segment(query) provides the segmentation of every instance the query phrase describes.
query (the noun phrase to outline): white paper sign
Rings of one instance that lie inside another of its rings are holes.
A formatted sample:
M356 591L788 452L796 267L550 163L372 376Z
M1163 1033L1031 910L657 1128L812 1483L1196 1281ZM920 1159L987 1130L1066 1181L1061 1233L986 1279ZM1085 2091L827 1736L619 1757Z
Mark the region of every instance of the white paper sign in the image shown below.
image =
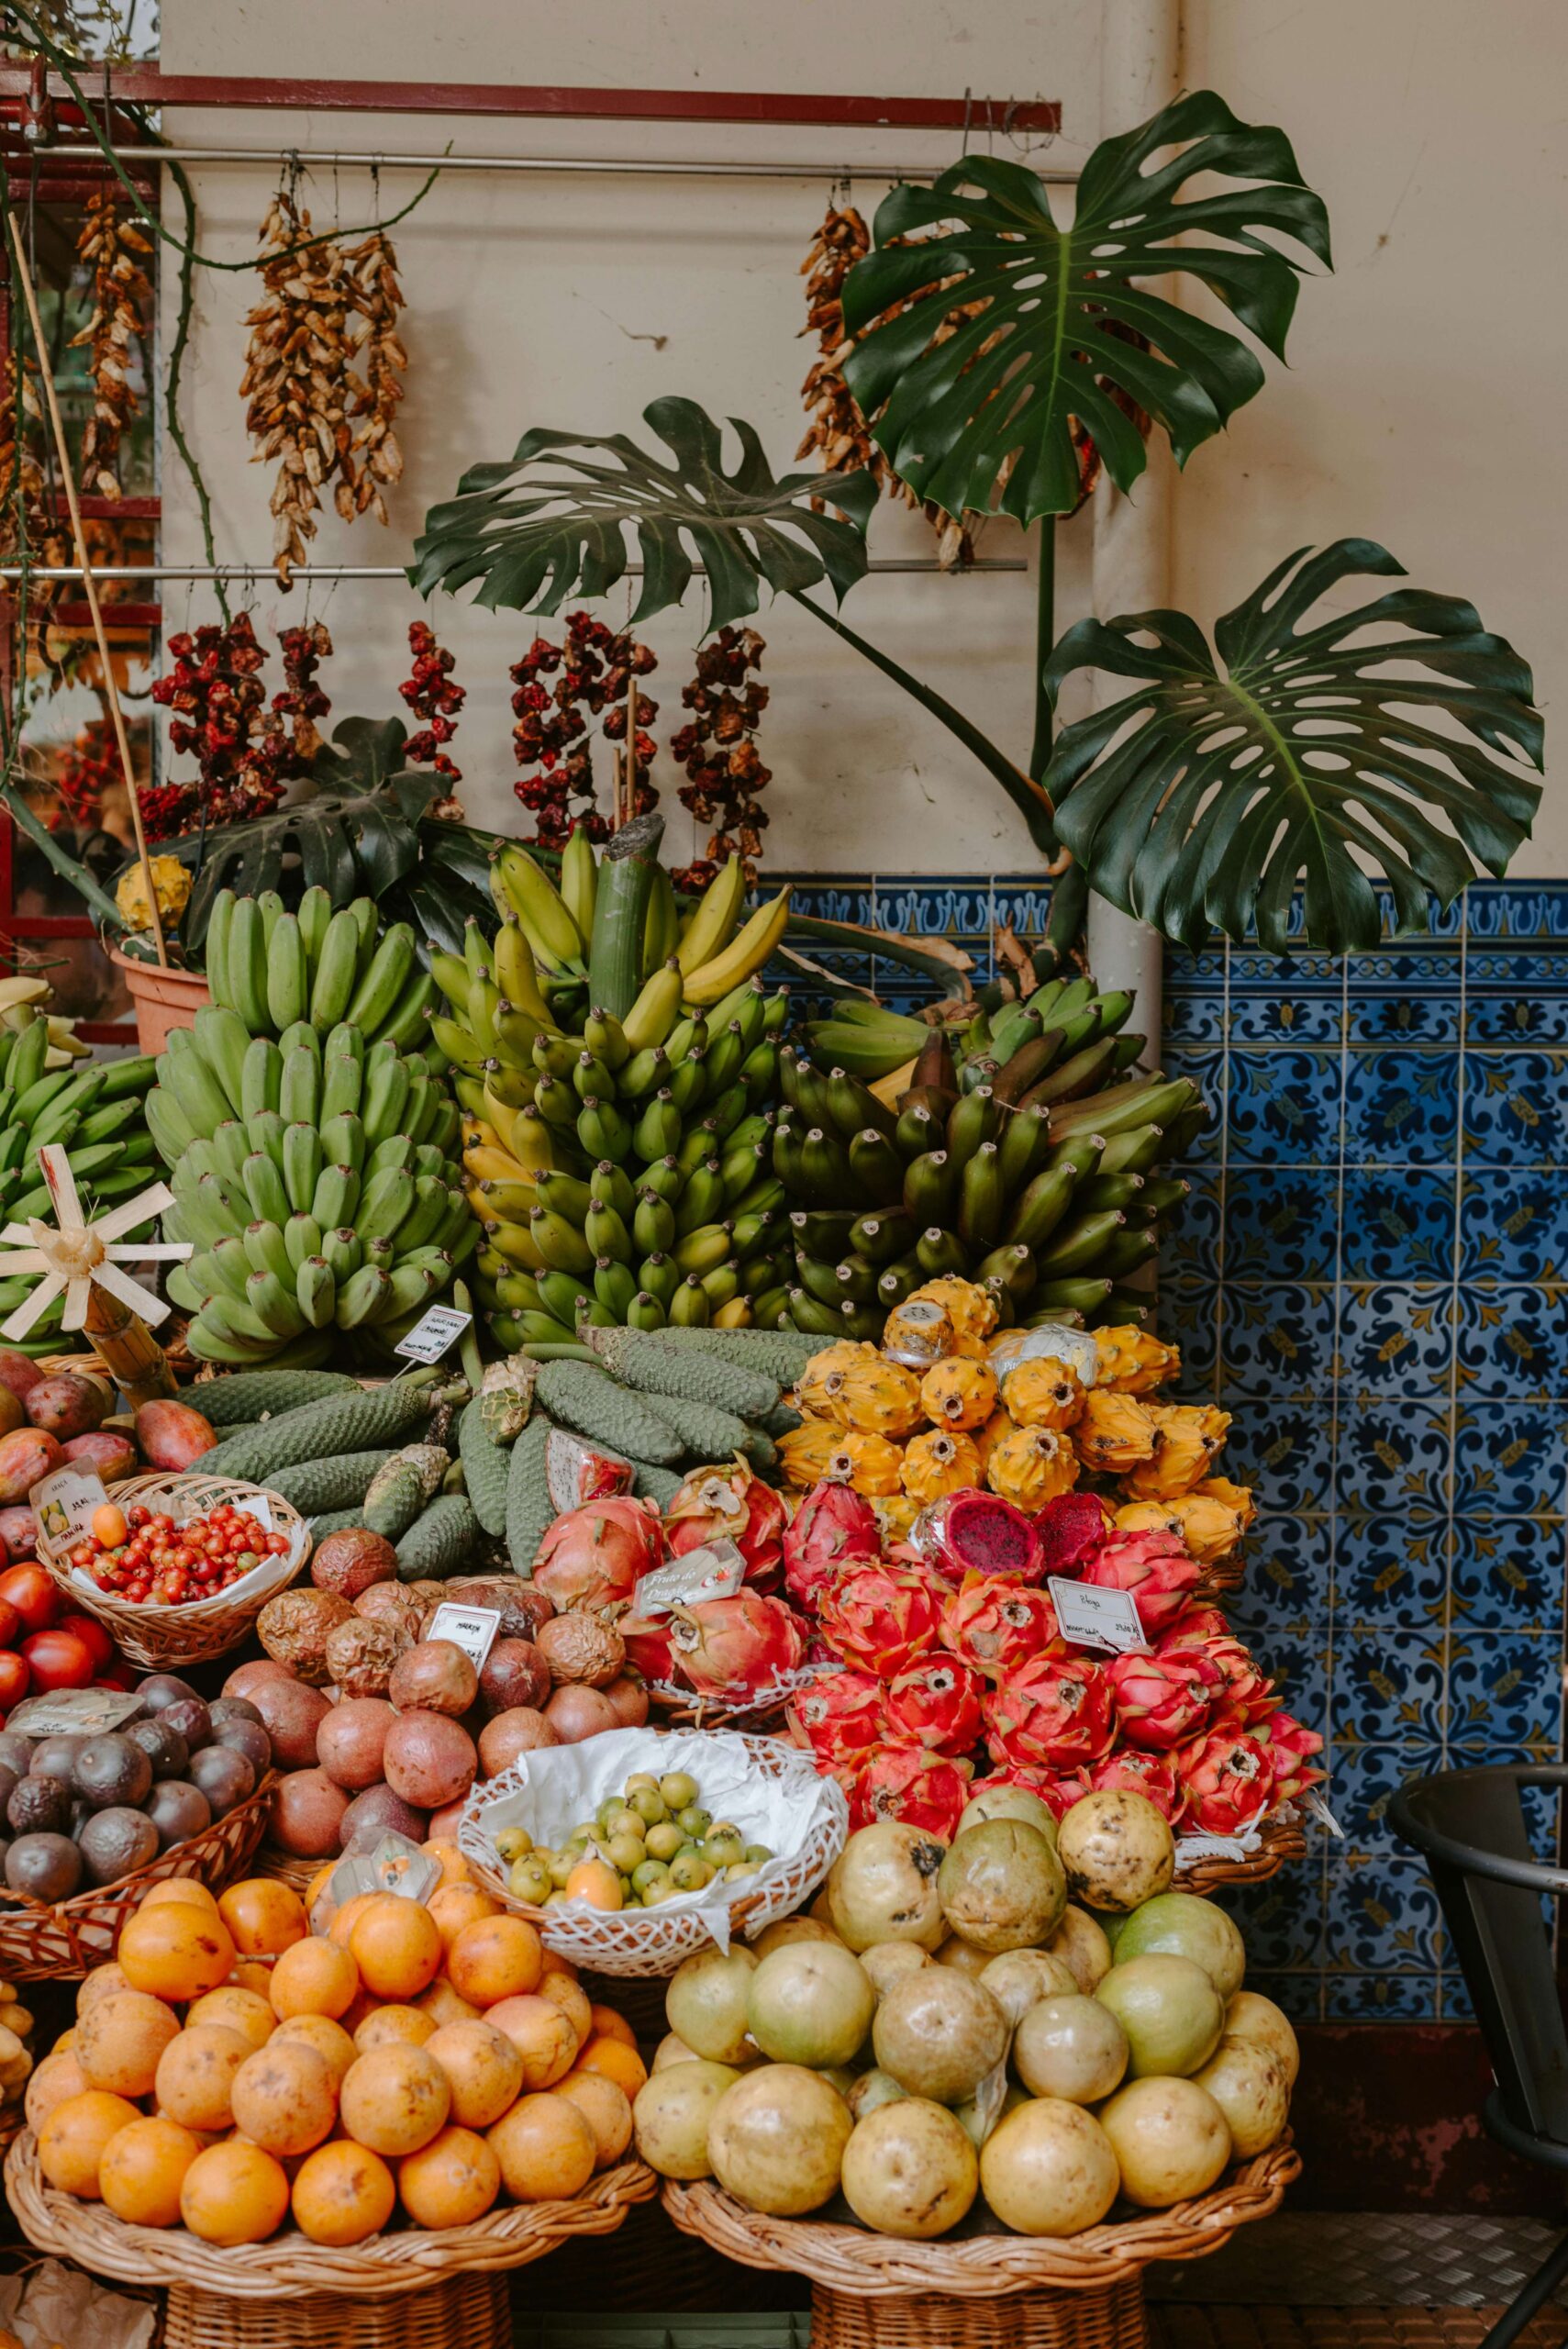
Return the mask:
M745 1562L736 1543L724 1536L688 1553L640 1578L636 1586L633 1610L638 1616L664 1615L675 1608L737 1594L744 1582Z
M106 1503L107 1496L101 1479L95 1475L69 1470L58 1472L32 1488L28 1497L41 1532L55 1548L69 1546L89 1535L95 1511Z
M1052 1575L1047 1581L1063 1638L1073 1644L1118 1653L1147 1650L1149 1644L1130 1593Z
M433 1305L394 1350L395 1355L424 1364L434 1364L462 1334L473 1319L472 1314L448 1306Z
M453 1602L443 1602L439 1606L422 1636L427 1640L444 1639L457 1645L468 1655L477 1672L482 1671L503 1620L499 1610L462 1606Z

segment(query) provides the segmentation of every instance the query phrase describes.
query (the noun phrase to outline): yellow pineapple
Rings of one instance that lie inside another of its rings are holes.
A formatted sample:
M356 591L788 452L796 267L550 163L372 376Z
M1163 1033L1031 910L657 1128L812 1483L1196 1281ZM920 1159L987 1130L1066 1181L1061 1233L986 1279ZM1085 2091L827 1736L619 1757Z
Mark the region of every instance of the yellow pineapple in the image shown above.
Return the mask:
M934 1425L951 1431L965 1431L982 1426L995 1409L998 1386L987 1362L956 1354L929 1369L919 1385L919 1400L925 1415Z
M1071 1428L1083 1414L1087 1390L1069 1364L1051 1355L1034 1355L1018 1362L1004 1374L1001 1389L1003 1402L1017 1423L1057 1430Z
M1031 1513L1073 1487L1078 1476L1078 1463L1067 1436L1055 1431L1033 1427L1016 1427L991 1448L986 1464L985 1479L994 1493Z
M1070 1432L1078 1458L1084 1468L1094 1474L1124 1475L1153 1458L1158 1430L1151 1412L1132 1396L1096 1387L1086 1395L1084 1410ZM1158 1497L1162 1496L1139 1494L1137 1497Z
M1132 1497L1149 1500L1173 1500L1190 1492L1207 1474L1211 1464L1223 1446L1230 1416L1212 1406L1163 1406L1156 1404L1144 1407L1155 1426L1155 1441L1151 1455L1137 1463L1126 1473L1126 1489Z
M959 1333L949 1312L941 1304L916 1293L890 1312L883 1332L884 1353L899 1363L921 1372L955 1351Z
M1099 1386L1127 1394L1144 1394L1174 1378L1180 1371L1180 1349L1129 1324L1096 1330L1095 1337L1099 1362Z
M927 1282L912 1292L908 1302L919 1301L932 1303L946 1313L959 1337L984 1339L995 1330L997 1319L996 1303L983 1286L966 1281L955 1275L946 1275Z
M982 1471L978 1451L970 1437L962 1431L939 1427L913 1439L905 1450L901 1473L905 1493L924 1507L950 1493L980 1486Z

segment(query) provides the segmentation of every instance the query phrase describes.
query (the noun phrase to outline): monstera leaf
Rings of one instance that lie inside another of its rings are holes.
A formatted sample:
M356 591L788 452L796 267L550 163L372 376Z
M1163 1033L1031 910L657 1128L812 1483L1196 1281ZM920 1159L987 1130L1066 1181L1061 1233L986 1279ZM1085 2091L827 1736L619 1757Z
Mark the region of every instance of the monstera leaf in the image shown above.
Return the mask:
M721 428L692 400L666 396L649 405L643 417L669 455L654 455L624 435L599 437L536 429L522 437L509 462L477 465L462 475L456 498L429 509L409 575L422 594L440 585L450 593L477 579L480 605L553 616L570 597L602 596L624 576L634 548L644 566L641 594L630 618L635 624L681 601L699 560L706 569L713 627L755 611L762 582L776 592L798 592L827 580L838 597L866 572L863 530L877 493L867 474L773 473L752 427L731 418L741 456L732 472L725 469ZM850 521L810 510L826 489Z
M1353 574L1405 575L1381 545L1352 540L1293 554L1214 629L1218 662L1195 623L1179 612L1155 611L1070 628L1044 668L1053 701L1066 674L1084 666L1145 681L1135 692L1062 731L1043 782L1055 802L1057 830L1102 896L1192 947L1216 929L1240 940L1251 925L1269 952L1366 950L1380 941L1380 911L1372 875L1382 874L1392 892L1400 932L1427 928L1429 892L1446 906L1483 867L1499 875L1528 833L1541 791L1525 768L1540 766L1542 736L1529 665L1462 600L1408 587L1308 622L1316 601ZM1293 888L1304 885L1304 936L1287 937Z
M1179 464L1262 385L1262 366L1233 333L1176 306L1149 283L1182 273L1198 278L1267 349L1281 356L1296 301L1298 262L1271 241L1282 234L1329 265L1329 236L1323 204L1303 183L1289 142L1278 129L1243 125L1213 92L1182 97L1138 129L1097 146L1083 171L1072 228L1060 228L1037 174L1017 162L970 155L926 186L897 186L877 209L874 251L850 272L842 299L847 330L868 330L843 363L848 383L895 471L917 494L953 516L999 507L1023 523L1074 508L1081 482L1069 419L1088 427L1112 480L1125 492L1146 465L1142 439L1124 403L1141 408L1165 428ZM1254 184L1182 198L1186 183L1209 173ZM1180 151L1156 165L1148 159L1171 147ZM978 315L955 321L955 313L978 303Z

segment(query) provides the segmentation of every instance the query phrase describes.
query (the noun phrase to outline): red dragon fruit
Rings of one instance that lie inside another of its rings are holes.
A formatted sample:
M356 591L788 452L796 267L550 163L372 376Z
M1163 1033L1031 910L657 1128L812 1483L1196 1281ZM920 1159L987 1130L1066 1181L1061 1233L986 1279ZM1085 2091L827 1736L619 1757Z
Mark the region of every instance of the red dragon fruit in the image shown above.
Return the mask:
M1178 1540L1167 1533L1154 1531L1143 1533L1111 1535L1084 1564L1080 1579L1096 1586L1128 1591L1132 1597L1145 1637L1152 1641L1175 1620L1200 1570Z
M1101 1669L1085 1658L1075 1655L1068 1658L1037 1657L1006 1678L986 1697L984 1708L986 1742L993 1757L999 1765L1061 1772L1095 1760L1108 1749L1115 1731L1111 1689Z
M980 1488L966 1488L945 1495L921 1512L910 1531L910 1543L920 1556L951 1582L959 1583L970 1571L1030 1585L1041 1582L1046 1569L1040 1539L1028 1514L997 1496Z
M1018 1787L1036 1796L1049 1807L1058 1820L1078 1801L1094 1789L1088 1774L1082 1770L1046 1772L1014 1766L994 1772L976 1782L971 1791L973 1798L989 1788L1006 1785Z
M818 1605L820 1628L830 1647L847 1664L890 1680L938 1645L945 1586L928 1572L891 1564L859 1567L843 1574L821 1591Z
M950 1596L943 1607L940 1631L941 1643L959 1659L989 1679L1000 1679L1036 1657L1062 1645L1054 1605L1046 1590L971 1574L958 1592Z
M656 1504L625 1496L611 1496L558 1516L546 1531L535 1558L533 1579L560 1610L596 1613L631 1602L639 1578L659 1567L663 1556L662 1529Z
M1256 1659L1240 1640L1229 1635L1206 1640L1201 1646L1176 1652L1201 1655L1220 1678L1221 1689L1217 1710L1239 1725L1251 1728L1279 1708L1281 1699Z
M671 1644L678 1673L698 1695L720 1699L739 1709L765 1698L782 1678L799 1667L806 1648L804 1626L784 1601L744 1588L734 1595L672 1610Z
M838 1480L822 1480L810 1488L781 1538L786 1588L791 1600L808 1612L815 1610L822 1587L850 1567L879 1561L882 1548L881 1529L872 1502Z
M1173 1826L1179 1817L1184 1798L1172 1756L1124 1746L1095 1763L1088 1776L1094 1791L1127 1791L1143 1794Z
M929 1751L954 1755L968 1753L980 1741L983 1684L978 1675L963 1664L939 1653L923 1659L896 1677L885 1693L884 1708L888 1736L893 1742L920 1746Z
M1185 1646L1231 1635L1231 1627L1225 1614L1218 1607L1199 1605L1184 1607L1154 1644L1162 1654L1175 1646Z
M851 1808L852 1828L895 1819L950 1842L971 1794L969 1765L916 1748L886 1746L870 1759L856 1777Z
M749 1464L739 1457L728 1468L705 1467L691 1471L664 1510L665 1535L671 1556L681 1556L720 1537L733 1541L744 1559L746 1584L762 1589L776 1588L782 1575L782 1539L788 1513L781 1494L754 1475Z
M1042 1577L1053 1575L1075 1579L1081 1573L1084 1564L1102 1542L1111 1520L1105 1502L1092 1493L1075 1491L1060 1495L1043 1504L1034 1521L1043 1558Z
M544 1461L546 1487L551 1506L558 1513L575 1509L595 1500L629 1492L635 1473L631 1463L569 1430L553 1426L546 1436Z
M808 1745L820 1768L835 1773L857 1769L884 1738L886 1692L883 1683L868 1674L836 1670L823 1675L793 1701L787 1717L795 1741Z
M1186 1797L1185 1822L1190 1829L1222 1836L1237 1834L1256 1823L1274 1801L1273 1774L1268 1754L1262 1743L1244 1732L1216 1729L1178 1752L1177 1771Z
M1310 1766L1311 1757L1323 1751L1323 1737L1283 1710L1276 1710L1252 1727L1251 1737L1264 1748L1273 1776L1272 1808L1294 1799L1326 1775Z
M672 1642L672 1619L667 1615L649 1617L621 1616L614 1625L625 1645L628 1664L646 1682L669 1685L679 1681Z
M1180 1652L1167 1656L1133 1650L1112 1657L1102 1668L1113 1692L1122 1735L1130 1746L1162 1753L1188 1742L1207 1724L1213 1709L1213 1692L1200 1665Z

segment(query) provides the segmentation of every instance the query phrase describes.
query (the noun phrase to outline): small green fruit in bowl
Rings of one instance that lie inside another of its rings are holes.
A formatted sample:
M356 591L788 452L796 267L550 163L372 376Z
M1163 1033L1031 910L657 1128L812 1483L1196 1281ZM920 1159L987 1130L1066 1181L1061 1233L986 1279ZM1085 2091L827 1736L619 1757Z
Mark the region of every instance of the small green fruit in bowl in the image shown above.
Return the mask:
M673 1820L664 1820L650 1828L646 1839L646 1847L650 1857L666 1861L673 1860L681 1851L685 1840L679 1826Z
M518 1825L501 1829L495 1836L495 1848L502 1860L511 1863L526 1857L533 1849L533 1840L526 1829Z
M683 1892L703 1889L711 1880L714 1872L706 1860L698 1854L682 1854L672 1865L670 1872L671 1881L676 1889Z
M664 1821L669 1816L667 1808L656 1784L639 1787L628 1794L628 1806L648 1828L651 1828Z
M704 1854L716 1867L728 1867L742 1862L745 1852L744 1840L738 1829L726 1825L712 1828L704 1840Z
M695 1803L699 1790L696 1780L686 1772L666 1774L659 1782L659 1792L671 1814L676 1814Z
M706 1838L712 1825L711 1813L696 1803L683 1807L677 1817L677 1821L684 1835L693 1841L699 1842Z
M538 1854L530 1854L518 1859L512 1867L508 1879L508 1887L513 1897L533 1906L546 1906L553 1887L553 1880L550 1867Z

